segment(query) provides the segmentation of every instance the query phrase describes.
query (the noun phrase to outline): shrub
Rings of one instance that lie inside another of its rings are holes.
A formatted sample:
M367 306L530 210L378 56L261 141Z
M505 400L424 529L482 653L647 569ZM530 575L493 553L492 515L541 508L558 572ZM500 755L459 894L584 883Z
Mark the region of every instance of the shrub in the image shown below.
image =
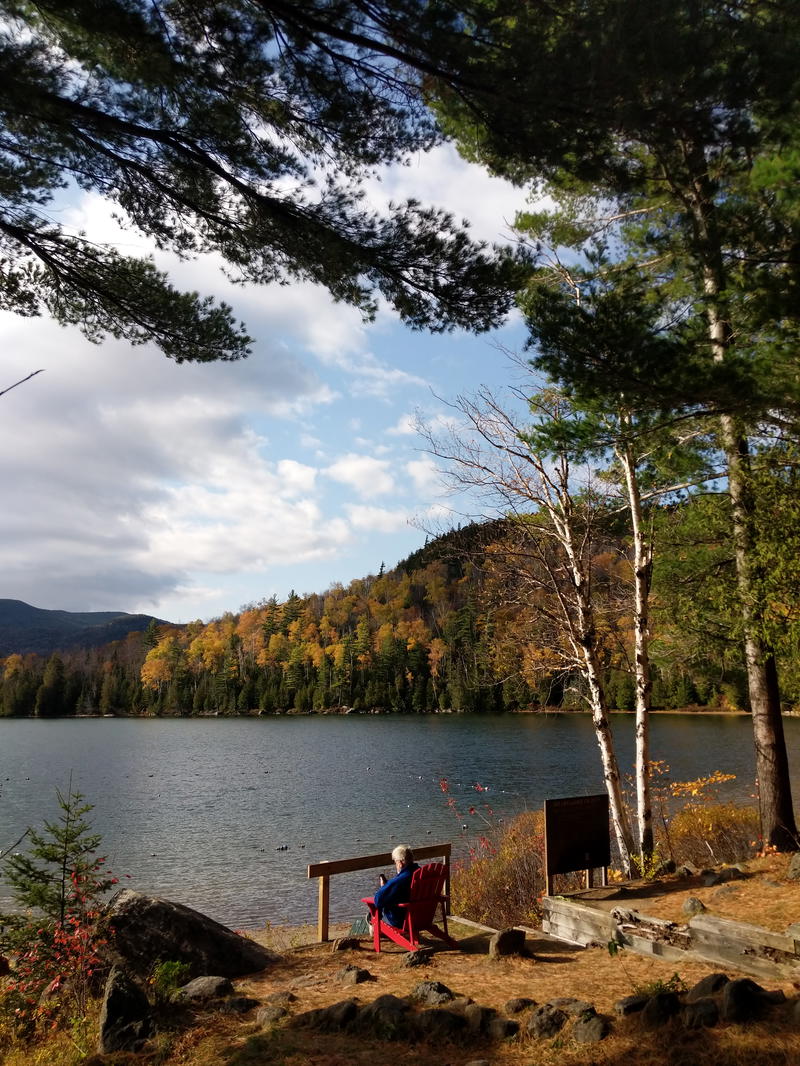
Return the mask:
M455 914L496 927L538 923L540 915L539 900L544 891L544 848L543 815L539 812L525 812L504 825L494 828L471 848L468 859L455 863L451 883L452 907Z
M92 808L71 788L66 796L56 791L61 812L57 823L45 822L43 831L28 830L29 854L11 856L4 871L18 905L28 913L0 917L0 946L12 955L16 964L0 998L0 1012L5 1018L5 1027L21 1038L31 1037L39 1028L64 1026L76 1046L84 1052L88 1047L90 1026L87 1015L90 997L96 992L104 966L99 955L103 945L96 932L102 896L116 881L104 871L104 860L94 854L100 840L83 817Z
M725 803L689 803L673 815L662 828L660 835L664 837L661 846L676 862L691 862L700 866L709 864L731 863L753 856L760 833L759 813L755 807Z
M191 965L175 960L159 961L154 967L149 982L155 998L158 1003L164 1003L171 999L175 991L187 983L191 976Z

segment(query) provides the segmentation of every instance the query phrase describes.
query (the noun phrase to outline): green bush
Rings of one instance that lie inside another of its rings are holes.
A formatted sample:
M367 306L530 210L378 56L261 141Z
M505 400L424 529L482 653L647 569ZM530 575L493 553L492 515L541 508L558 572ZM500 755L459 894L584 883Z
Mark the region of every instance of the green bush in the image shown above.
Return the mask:
M191 976L191 966L186 963L174 960L168 960L156 962L149 979L150 986L157 1002L168 1002L177 990L188 982Z

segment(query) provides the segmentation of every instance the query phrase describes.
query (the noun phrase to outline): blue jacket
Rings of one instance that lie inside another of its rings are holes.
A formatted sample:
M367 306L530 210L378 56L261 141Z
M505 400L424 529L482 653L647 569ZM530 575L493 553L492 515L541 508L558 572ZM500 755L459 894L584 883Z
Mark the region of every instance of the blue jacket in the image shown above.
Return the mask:
M409 902L411 883L414 872L419 868L417 864L413 862L394 876L374 893L374 903L381 915L383 921L392 926L398 928L402 926L405 916L403 910L397 908L396 904Z

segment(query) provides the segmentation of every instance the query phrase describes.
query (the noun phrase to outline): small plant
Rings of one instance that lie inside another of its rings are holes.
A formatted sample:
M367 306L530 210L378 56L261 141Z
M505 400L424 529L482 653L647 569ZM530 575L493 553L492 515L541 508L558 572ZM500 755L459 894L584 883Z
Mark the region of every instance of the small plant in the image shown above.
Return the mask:
M635 876L647 881L652 881L658 876L663 866L663 859L657 846L650 856L635 854L631 856L632 869Z
M686 991L687 987L685 983L678 973L674 972L667 980L658 979L648 982L637 984L633 986L633 994L643 996L652 997L659 994L666 993L677 993Z
M473 920L495 925L538 924L540 917L539 900L544 891L544 856L543 815L538 812L528 812L480 837L470 850L468 859L454 865L451 892L455 912Z
M191 974L191 965L176 960L158 961L154 967L149 979L149 984L153 992L154 997L158 1003L165 1003L171 1000L175 992L189 981Z
M10 1023L17 1038L30 1038L38 1029L63 1027L82 1054L88 1051L90 1028L87 1018L89 1000L96 990L103 967L101 954L104 944L97 931L103 894L117 882L104 869L105 860L95 854L100 838L91 832L85 816L91 808L71 786L66 796L56 791L61 813L58 822L45 822L43 831L29 830L30 854L11 856L4 871L17 903L28 913L2 917L0 921L0 948L14 957L15 967L0 1000L0 1011Z

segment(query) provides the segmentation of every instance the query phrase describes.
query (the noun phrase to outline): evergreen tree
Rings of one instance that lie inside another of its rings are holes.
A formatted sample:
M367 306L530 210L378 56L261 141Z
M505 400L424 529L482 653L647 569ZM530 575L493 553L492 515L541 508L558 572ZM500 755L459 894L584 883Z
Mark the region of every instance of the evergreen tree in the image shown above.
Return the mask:
M800 224L796 194L774 195L767 183L777 173L788 190L799 153L793 102L798 98L798 19L791 3L707 3L660 0L643 5L617 0L509 7L504 0L476 0L463 22L462 84L456 88L446 78L430 86L446 129L457 137L464 154L515 180L532 182L532 192L598 199L610 208L603 223L615 238L620 219L629 239L639 241L639 264L654 264L668 276L674 294L683 293L699 343L687 371L679 348L651 375L626 368L625 389L652 403L654 379L661 393L657 402L679 408L700 399L719 413L719 442L726 459L737 588L753 721L762 830L765 841L784 849L794 849L797 840L773 649L763 636L750 479L750 433L755 419L775 408L798 407L797 380L792 358L800 319L796 294ZM591 384L596 396L609 386L620 391L612 360ZM562 367L556 374L569 381L572 371Z
M65 674L63 661L59 655L53 654L49 659L40 685L36 695L35 714L39 717L53 717L63 715L65 711Z
M174 289L150 259L138 259L68 231L51 205L58 190L71 183L106 197L130 223L159 246L186 258L205 252L217 252L234 278L259 283L303 279L326 287L334 297L373 315L379 293L414 327L484 329L503 315L508 303L508 272L501 259L472 241L448 214L407 201L382 214L371 212L361 194L361 180L378 166L432 145L437 132L412 87L384 13L352 0L337 3L228 0L223 4L182 0L80 0L76 2L5 0L0 45L0 94L6 166L0 206L0 253L4 261L2 306L24 315L49 314L63 324L76 325L95 341L108 333L138 343L153 341L175 360L235 359L249 351L250 339L224 304ZM392 19L414 31L421 12L408 2Z
M16 902L22 907L36 911L50 921L61 924L77 899L96 901L117 882L104 869L105 859L96 855L101 836L92 833L90 824L85 817L92 809L92 805L83 802L85 797L70 785L66 795L55 790L60 811L57 822L45 821L42 830L28 829L28 854L15 854L7 859L4 875L13 892Z

